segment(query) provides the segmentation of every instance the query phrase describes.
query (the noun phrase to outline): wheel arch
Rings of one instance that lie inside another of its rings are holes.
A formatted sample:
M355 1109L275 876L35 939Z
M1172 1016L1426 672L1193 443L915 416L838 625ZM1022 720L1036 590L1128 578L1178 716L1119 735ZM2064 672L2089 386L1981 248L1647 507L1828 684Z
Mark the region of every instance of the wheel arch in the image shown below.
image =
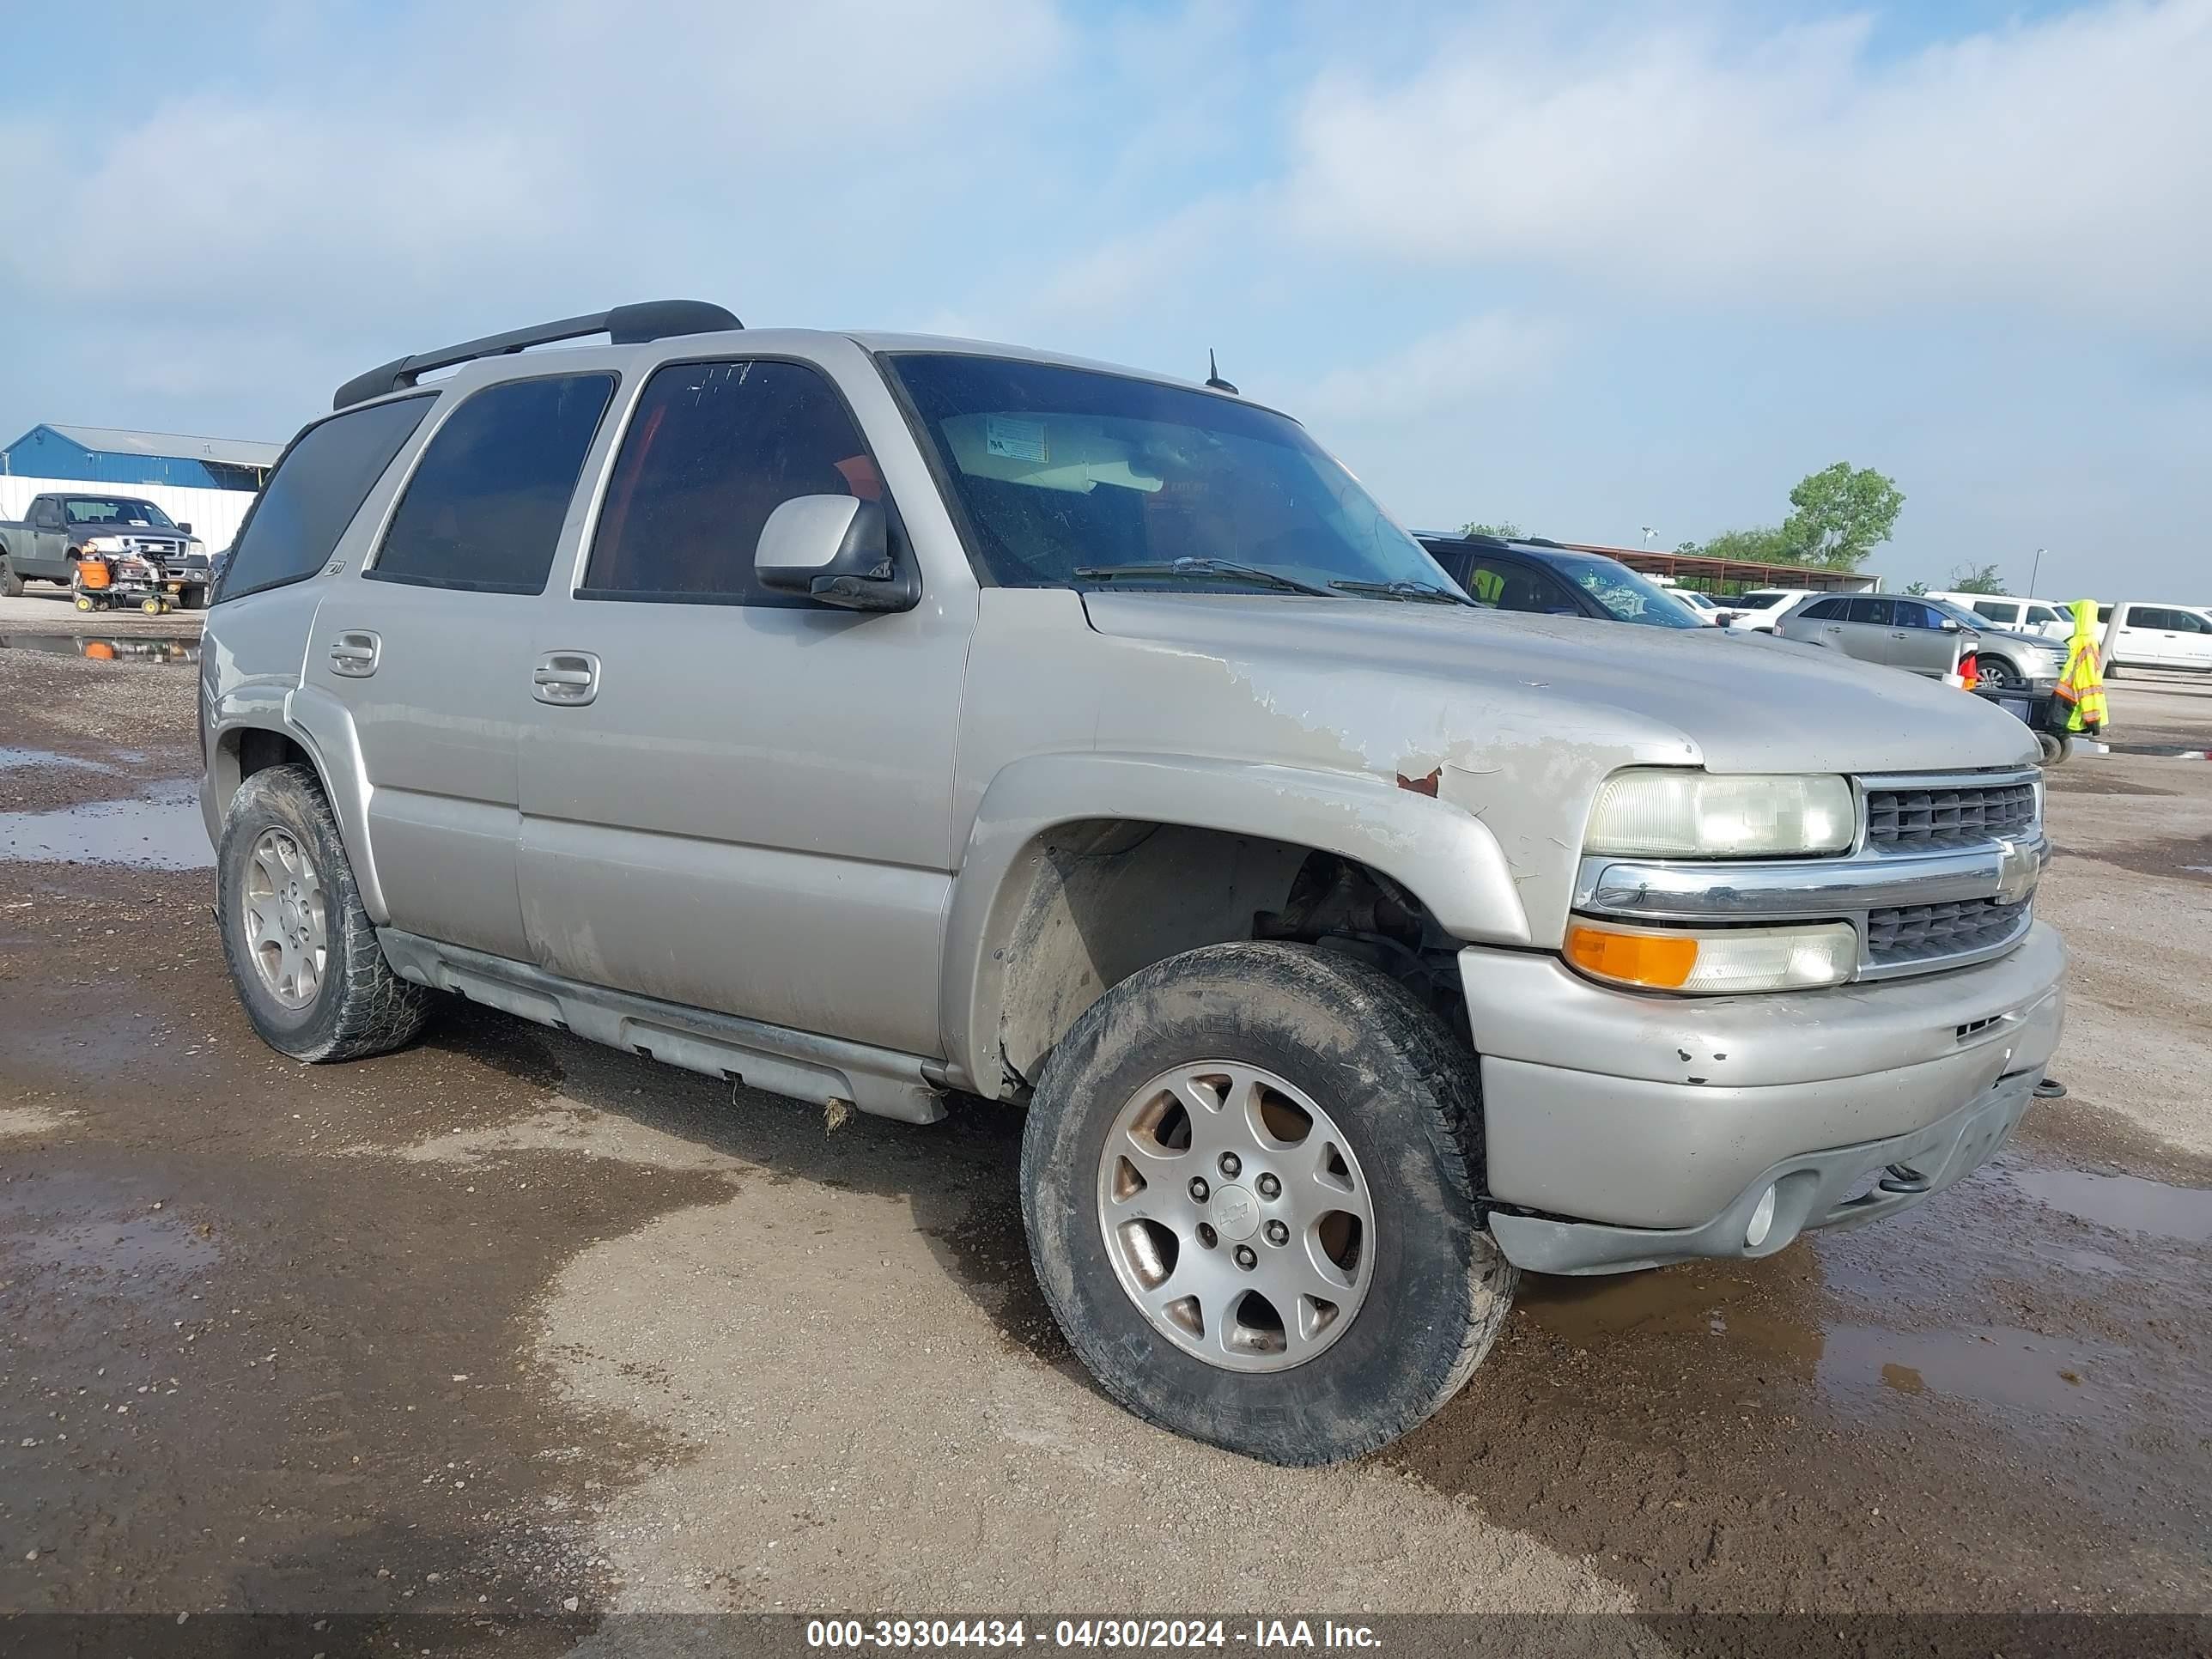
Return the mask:
M223 815L235 790L254 772L273 765L300 763L312 768L331 810L367 914L380 927L390 921L378 875L367 818L368 791L363 763L350 716L335 699L312 688L256 687L233 692L211 723L203 804L211 841L220 840Z
M1279 920L1299 888L1299 909L1321 915L1310 888L1340 875L1386 907L1395 927L1431 940L1528 944L1528 923L1498 842L1480 819L1404 779L1396 788L1353 776L1185 757L1071 755L1033 757L1006 768L986 790L948 908L939 1013L948 1054L979 1093L1019 1094L1068 1028L1108 988L1150 963L1201 945L1297 933L1255 933L1270 912Z

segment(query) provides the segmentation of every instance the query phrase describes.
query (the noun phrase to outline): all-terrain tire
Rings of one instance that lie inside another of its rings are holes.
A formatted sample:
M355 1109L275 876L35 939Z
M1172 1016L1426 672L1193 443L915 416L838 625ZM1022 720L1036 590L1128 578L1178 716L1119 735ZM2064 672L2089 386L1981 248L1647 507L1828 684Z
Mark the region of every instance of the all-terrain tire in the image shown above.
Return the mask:
M364 908L332 811L312 768L295 764L267 768L247 777L230 800L217 853L218 919L228 964L239 999L258 1034L274 1049L305 1062L334 1062L368 1057L403 1047L419 1036L433 1007L433 993L392 973ZM327 960L315 997L304 1009L289 1008L264 984L246 939L243 896L247 868L259 836L275 828L289 834L312 858L323 885Z
M25 590L23 578L15 572L9 559L3 555L0 555L0 597L11 598L21 597Z
M1281 1465L1315 1465L1354 1457L1392 1443L1431 1415L1460 1389L1490 1347L1510 1307L1517 1275L1483 1224L1480 1099L1476 1058L1431 1012L1380 969L1341 954L1285 944L1237 943L1198 949L1144 969L1103 996L1068 1030L1041 1073L1025 1129L1020 1182L1032 1261L1047 1298L1073 1347L1109 1395L1139 1418L1196 1439ZM1264 1067L1304 1091L1333 1118L1369 1181L1376 1219L1368 1289L1348 1328L1309 1362L1272 1371L1223 1369L1165 1337L1123 1289L1109 1254L1097 1201L1102 1156L1116 1118L1147 1083L1180 1064L1218 1060Z

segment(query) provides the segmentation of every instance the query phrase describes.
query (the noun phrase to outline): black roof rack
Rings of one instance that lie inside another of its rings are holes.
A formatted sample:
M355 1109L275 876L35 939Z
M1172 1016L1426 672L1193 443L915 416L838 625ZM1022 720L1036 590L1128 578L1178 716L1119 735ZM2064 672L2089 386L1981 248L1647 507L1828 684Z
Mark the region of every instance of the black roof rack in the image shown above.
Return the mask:
M343 384L333 397L336 410L412 386L422 374L485 357L520 352L531 347L605 333L617 344L639 343L672 336L738 330L744 326L737 317L723 307L707 301L676 300L629 303L600 313L569 318L410 356L386 363Z

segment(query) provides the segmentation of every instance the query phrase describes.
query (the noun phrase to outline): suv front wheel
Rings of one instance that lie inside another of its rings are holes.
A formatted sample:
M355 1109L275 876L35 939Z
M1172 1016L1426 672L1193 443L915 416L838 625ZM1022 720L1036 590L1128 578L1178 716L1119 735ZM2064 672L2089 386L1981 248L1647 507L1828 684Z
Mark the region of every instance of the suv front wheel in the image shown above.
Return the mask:
M1280 1464L1319 1464L1358 1455L1401 1437L1452 1398L1487 1351L1510 1309L1516 1276L1483 1225L1479 1207L1480 1120L1475 1059L1433 1013L1380 969L1344 956L1290 945L1234 944L1195 950L1141 970L1098 1000L1072 1027L1042 1073L1024 1133L1021 1185L1032 1257L1043 1291L1072 1344L1109 1395L1139 1417L1189 1437Z
M250 1021L264 1042L292 1058L312 1062L347 1060L387 1052L414 1040L427 1020L432 994L392 973L366 912L328 801L313 769L295 764L267 768L248 776L231 799L217 855L220 929L234 985Z

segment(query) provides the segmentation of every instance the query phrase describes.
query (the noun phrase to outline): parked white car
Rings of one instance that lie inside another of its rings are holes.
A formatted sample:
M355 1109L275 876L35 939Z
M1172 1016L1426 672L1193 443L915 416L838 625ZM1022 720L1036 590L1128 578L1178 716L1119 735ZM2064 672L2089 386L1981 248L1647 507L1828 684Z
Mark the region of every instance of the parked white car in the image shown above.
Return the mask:
M1723 611L1723 606L1710 595L1705 592L1669 585L1667 590L1672 596L1683 603L1703 622L1710 625L1718 625Z
M2099 621L2106 625L2102 653L2106 667L2212 672L2212 615L2190 606L2124 602L2113 605L2099 605Z
M1799 603L1826 590L1794 589L1761 589L1738 595L1723 603L1722 608L1728 618L1725 625L1732 629L1772 632L1776 623Z
M2030 599L1960 592L1936 592L1924 595L1927 599L1948 601L1972 611L1997 627L2013 631L2038 634L2063 642L2071 636L2072 623L2067 605Z

